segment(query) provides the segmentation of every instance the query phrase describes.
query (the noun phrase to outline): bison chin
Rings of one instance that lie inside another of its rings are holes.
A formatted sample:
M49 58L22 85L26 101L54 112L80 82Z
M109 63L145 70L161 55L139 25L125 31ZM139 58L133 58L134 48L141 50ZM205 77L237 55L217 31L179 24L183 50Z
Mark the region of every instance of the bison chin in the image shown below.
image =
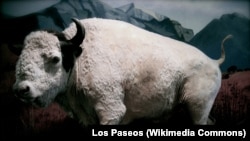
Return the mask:
M48 96L44 95L40 96L34 98L30 97L23 98L17 97L19 100L26 104L31 105L38 108L46 107L50 105L53 101L55 99L49 99Z
M48 107L54 100L56 96L51 97L51 94L50 96L47 92L47 94L42 95L35 98L33 99L35 100L30 101L30 104L33 104L31 105L39 108L44 107Z
M52 90L54 91L49 90L51 91L45 91L42 95L38 96L33 100L31 104L36 107L46 107L50 105L54 100L55 102L55 99L60 92L56 91L57 89Z
M36 107L40 107L38 108L43 107L48 107L46 106L50 105L51 101L47 101L45 100L41 97L36 97L38 98L35 98L34 102L33 100L31 104Z

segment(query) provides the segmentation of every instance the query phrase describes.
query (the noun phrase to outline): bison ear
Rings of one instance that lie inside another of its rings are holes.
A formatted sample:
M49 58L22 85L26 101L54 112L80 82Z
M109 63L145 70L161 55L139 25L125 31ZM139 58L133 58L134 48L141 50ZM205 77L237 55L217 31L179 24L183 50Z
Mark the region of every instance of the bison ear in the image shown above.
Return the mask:
M82 43L85 36L85 28L84 27L78 19L74 18L72 18L73 21L76 25L77 31L74 37L70 40L74 45L74 46L79 47L81 43Z

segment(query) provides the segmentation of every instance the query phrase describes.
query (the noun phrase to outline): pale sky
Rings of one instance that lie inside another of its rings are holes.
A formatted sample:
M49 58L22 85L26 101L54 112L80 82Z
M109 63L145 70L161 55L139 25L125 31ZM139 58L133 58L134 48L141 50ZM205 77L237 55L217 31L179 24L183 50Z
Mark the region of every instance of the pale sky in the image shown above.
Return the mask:
M108 4L113 7L119 7L133 2L137 8L139 8L149 10L166 16L173 20L179 21L183 27L189 28L193 29L195 34L201 30L203 28L211 21L215 18L219 18L222 16L220 15L236 12L240 13L249 18L250 18L250 9L249 11L250 4L249 0L100 0Z

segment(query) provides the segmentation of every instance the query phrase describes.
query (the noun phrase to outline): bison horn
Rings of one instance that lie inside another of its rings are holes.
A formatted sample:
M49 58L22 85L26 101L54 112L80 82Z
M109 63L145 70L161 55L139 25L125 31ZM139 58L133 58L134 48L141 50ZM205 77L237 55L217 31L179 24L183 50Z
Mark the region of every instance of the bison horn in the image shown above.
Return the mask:
M76 34L70 41L75 45L79 46L82 42L85 36L85 29L79 20L75 18L72 18L73 21L76 25L77 30Z

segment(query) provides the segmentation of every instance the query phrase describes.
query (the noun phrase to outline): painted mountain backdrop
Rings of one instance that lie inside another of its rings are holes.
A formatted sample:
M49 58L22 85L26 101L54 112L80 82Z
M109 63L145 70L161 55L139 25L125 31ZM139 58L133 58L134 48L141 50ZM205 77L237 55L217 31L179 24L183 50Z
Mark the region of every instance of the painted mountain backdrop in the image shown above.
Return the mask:
M179 40L187 42L193 37L193 30L182 27L180 23L176 21L172 20L165 16L160 15L152 12L147 12L143 10L137 8L132 4L126 5L119 8L113 8L106 4L97 0L84 0L76 1L66 0L58 3L50 7L38 12L22 17L11 19L5 19L1 20L0 26L1 32L0 36L3 41L13 43L16 39L16 42L21 42L26 34L27 34L31 31L39 29L52 29L57 31L61 31L67 27L72 21L72 17L76 17L80 19L90 18L94 17L101 18L121 20L135 25L139 27L150 31L156 33L173 38ZM16 33L14 37L12 33Z
M249 24L250 26L249 19L237 13L222 15L220 19L215 19L209 23L204 29L194 36L193 30L183 27L180 23L165 16L137 8L133 3L117 8L113 8L106 4L97 0L90 0L70 1L65 0L38 12L25 16L12 19L2 19L0 25L0 41L5 42L13 43L17 42L21 43L26 34L27 34L33 30L42 29L51 29L61 31L67 27L71 22L71 17L76 17L80 19L95 17L120 20L128 22L146 30L166 36L170 37L174 39L189 43L197 47L210 57L216 59L220 57L220 45L223 38L228 34L232 34L234 38L226 42L226 60L221 67L222 71L226 71L230 66L235 66L239 69L243 69L250 68L250 50L249 37L250 33ZM16 36L12 36L14 32Z

